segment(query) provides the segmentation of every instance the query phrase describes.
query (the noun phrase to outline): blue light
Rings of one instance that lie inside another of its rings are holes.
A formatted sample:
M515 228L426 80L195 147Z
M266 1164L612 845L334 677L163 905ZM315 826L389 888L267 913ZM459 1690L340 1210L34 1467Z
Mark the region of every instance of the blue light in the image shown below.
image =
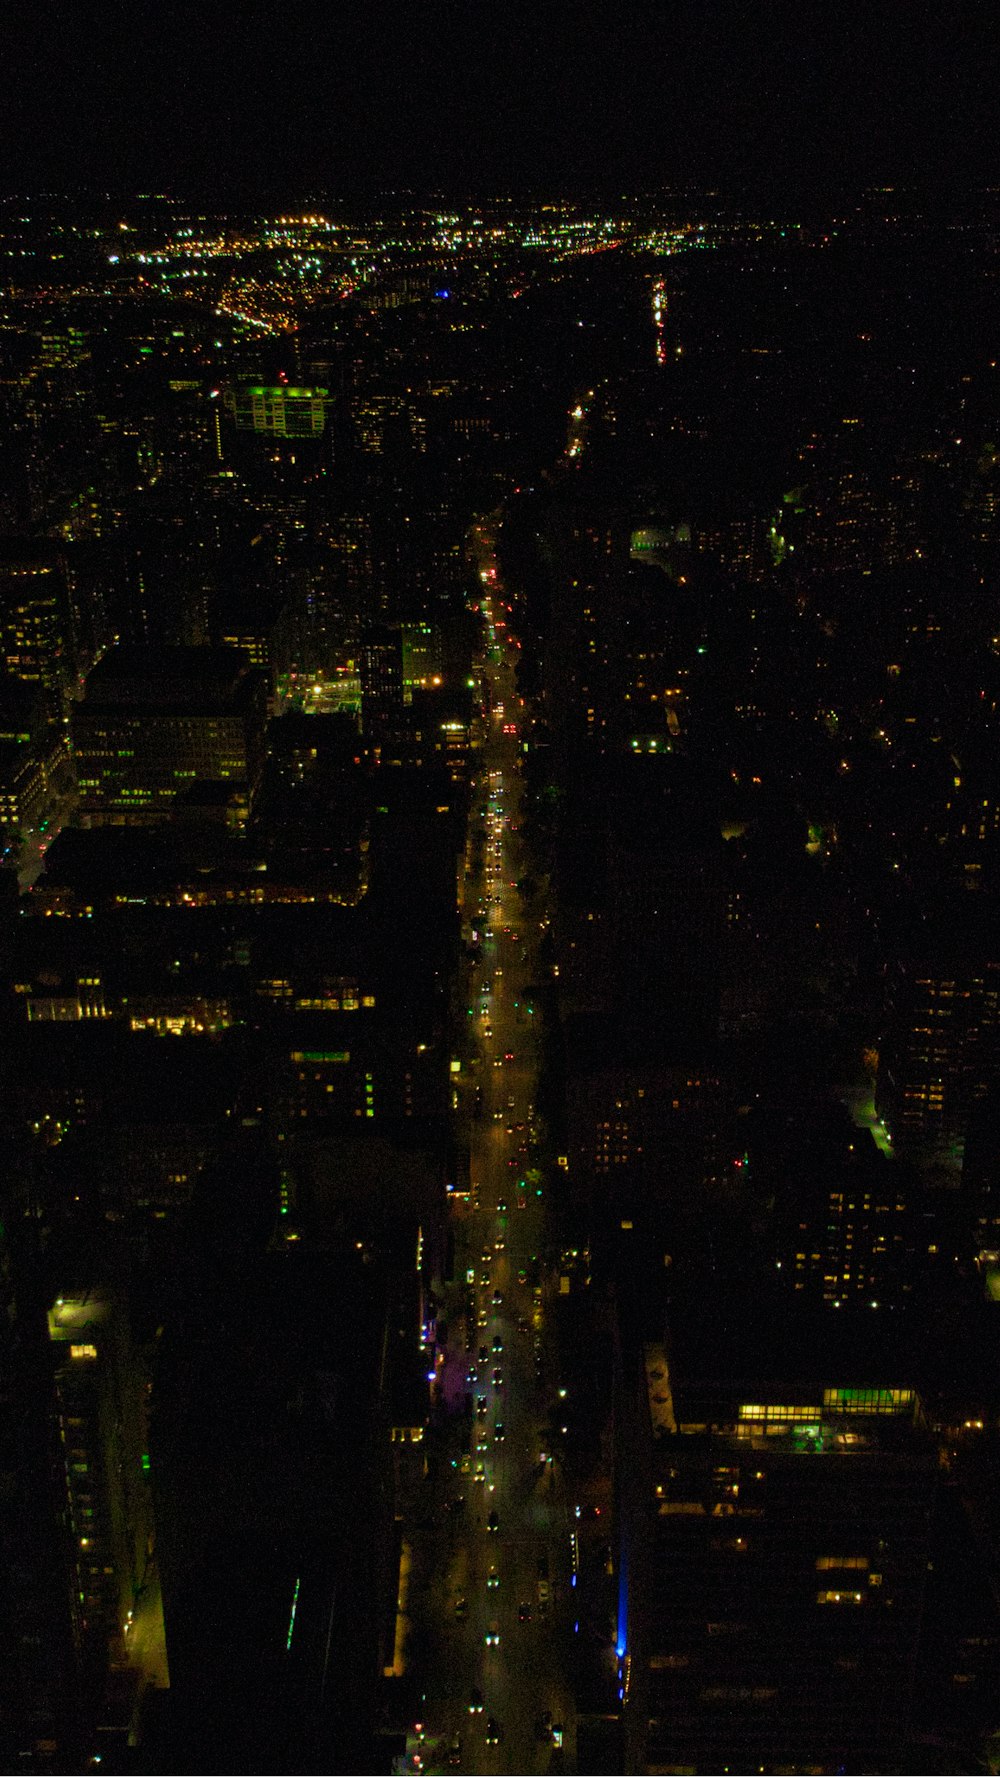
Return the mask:
M451 293L449 289L443 288L445 289L439 289L435 291L435 297L439 299L446 299L450 298Z
M577 1575L575 1572L571 1577L571 1586L575 1588L577 1584Z

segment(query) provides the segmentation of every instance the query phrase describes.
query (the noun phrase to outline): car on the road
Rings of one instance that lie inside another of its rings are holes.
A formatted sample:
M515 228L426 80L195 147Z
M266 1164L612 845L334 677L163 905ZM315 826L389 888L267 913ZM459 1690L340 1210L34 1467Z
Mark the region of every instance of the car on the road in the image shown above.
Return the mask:
M502 1389L503 1385L503 1377L502 1372L498 1369L494 1369L492 1373L492 1383L495 1390L498 1391Z
M487 1523L487 1532L495 1534L499 1531L499 1516L497 1511L494 1509L489 1512Z
M484 1635L484 1642L487 1647L492 1646L499 1646L500 1642L500 1633L498 1623L494 1621L489 1624Z
M447 1757L448 1766L457 1767L461 1766L463 1753L461 1735L455 1734L450 1742Z
M500 1354L503 1350L503 1342L501 1337L498 1335L493 1337L492 1342L492 1350L494 1354Z
M474 1484L484 1484L486 1479L484 1462L480 1461L476 1464L473 1480Z
M531 1604L525 1601L518 1606L518 1619L520 1623L526 1623L531 1621L532 1615Z
M470 1714L482 1712L484 1707L484 1700L482 1692L478 1688L473 1687L470 1694L470 1701L468 1707L468 1711Z
M557 1748L562 1747L564 1738L564 1731L562 1723L553 1723L551 1729L552 1745Z
M454 1614L459 1621L466 1620L468 1613L468 1601L463 1595L456 1600L454 1610Z
M476 1410L477 1416L481 1418L486 1416L487 1408L487 1398L481 1395L477 1397Z
M492 1297L492 1304L495 1308L501 1306L503 1302L503 1298L502 1293L498 1290L494 1290Z
M478 1361L481 1363L487 1363L489 1356L489 1352L488 1347L484 1344L479 1346L478 1357Z
M494 1438L497 1443L504 1441L505 1437L505 1429L504 1422L497 1419L494 1423Z
M496 1567L492 1566L489 1570L487 1578L487 1589L498 1589L500 1582L499 1574Z
M502 1736L503 1731L501 1723L493 1717L489 1717L486 1726L486 1744L498 1744Z
M480 1285L485 1288L489 1286L491 1280L489 1272L485 1271L481 1273L480 1280Z
M467 1372L467 1382L471 1385L476 1383L478 1379L478 1372L476 1366L471 1366Z

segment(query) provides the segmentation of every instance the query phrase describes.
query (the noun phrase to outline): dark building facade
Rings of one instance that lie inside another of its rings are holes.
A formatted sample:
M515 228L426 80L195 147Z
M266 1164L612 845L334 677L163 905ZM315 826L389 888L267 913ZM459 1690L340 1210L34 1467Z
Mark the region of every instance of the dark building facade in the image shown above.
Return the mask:
M235 831L247 823L263 770L267 691L263 678L237 649L113 649L88 676L84 700L74 708L72 726L84 824L148 824L195 814L199 793L208 790L218 805L222 822Z
M938 1466L933 1440L918 1424L914 1390L872 1382L849 1387L805 1381L804 1365L786 1360L787 1380L762 1373L752 1344L727 1370L703 1367L701 1377L675 1344L650 1343L635 1357L619 1415L620 1456L619 1669L629 1771L895 1771L908 1733Z

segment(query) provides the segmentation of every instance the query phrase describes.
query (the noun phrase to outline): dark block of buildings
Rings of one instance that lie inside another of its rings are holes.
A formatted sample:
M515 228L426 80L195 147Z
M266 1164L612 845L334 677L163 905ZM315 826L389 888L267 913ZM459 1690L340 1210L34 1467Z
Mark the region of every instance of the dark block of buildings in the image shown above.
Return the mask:
M206 784L216 786L221 821L232 830L245 826L259 786L264 760L267 694L265 677L251 667L245 654L235 648L115 648L88 675L84 699L73 710L71 729L78 770L83 824L146 824L183 818L185 798L193 789L204 796Z
M362 1771L372 1768L376 1697L382 1671L391 1660L398 1553L392 1514L391 1383L386 1364L390 1286L386 1270L356 1251L343 1258L302 1241L267 1239L273 1192L259 1154L237 1143L219 1162L196 1205L190 1244L154 1387L151 1456L156 1498L171 1686L170 1769Z

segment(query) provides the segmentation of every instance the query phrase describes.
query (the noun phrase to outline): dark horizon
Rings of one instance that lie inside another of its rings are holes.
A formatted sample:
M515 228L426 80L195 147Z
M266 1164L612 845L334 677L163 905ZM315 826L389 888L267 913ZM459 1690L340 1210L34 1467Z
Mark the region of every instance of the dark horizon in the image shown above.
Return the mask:
M516 5L489 14L455 3L420 16L387 2L323 14L313 6L261 3L247 9L237 32L216 32L186 3L108 12L90 23L23 4L9 7L4 31L11 81L0 131L5 180L18 191L84 186L121 191L179 186L229 203L246 191L326 187L364 196L386 189L537 189L540 184L621 190L640 187L747 184L780 194L885 184L958 194L965 185L1000 182L990 71L998 50L995 14L975 0L950 8L888 0L856 17L829 6L804 10L779 0L753 10L725 4L708 11L688 0L672 9L632 0L608 19L596 8Z

